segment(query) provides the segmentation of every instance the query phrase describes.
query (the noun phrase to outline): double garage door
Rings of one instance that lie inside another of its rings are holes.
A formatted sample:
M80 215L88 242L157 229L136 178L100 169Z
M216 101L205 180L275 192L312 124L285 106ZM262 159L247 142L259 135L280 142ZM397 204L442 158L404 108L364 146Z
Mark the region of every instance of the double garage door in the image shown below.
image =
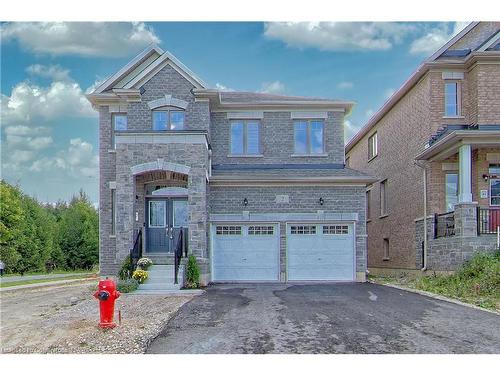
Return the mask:
M314 224L288 223L286 227L286 272L288 281L353 281L355 277L355 266L353 224L320 223ZM212 243L213 277L214 281L278 281L280 273L280 243L279 224L218 224L212 226Z

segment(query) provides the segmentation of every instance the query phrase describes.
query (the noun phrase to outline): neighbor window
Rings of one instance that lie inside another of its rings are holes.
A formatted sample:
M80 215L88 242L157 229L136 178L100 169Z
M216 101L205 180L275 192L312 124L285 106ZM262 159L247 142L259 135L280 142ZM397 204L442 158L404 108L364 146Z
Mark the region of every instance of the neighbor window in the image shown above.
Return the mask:
M455 81L450 82L445 82L445 117L455 117L460 115L460 84Z
M446 173L445 178L445 194L446 212L454 211L454 208L458 201L458 173Z
M111 235L115 235L116 231L116 191L117 190L113 189L111 191Z
M500 178L497 176L500 176L500 164L490 164L488 173L490 177L489 180L490 189L489 193L490 199L490 206L500 206Z
M380 183L380 215L383 216L387 215L387 179Z
M378 138L377 133L374 133L373 135L369 137L368 142L368 160L372 159L373 158L378 155Z
M383 260L389 260L390 252L389 254L390 246L389 240L388 238L384 238L383 241Z
M231 123L230 145L231 151L231 155L260 155L260 122L253 120L248 121L236 121Z
M157 131L172 130L183 130L184 126L185 115L184 111L167 109L169 110L157 110L153 111L153 130Z
M299 120L294 123L294 134L295 146L294 151L296 155L324 154L324 123L320 120Z
M112 142L113 148L116 148L115 135L116 132L125 131L127 130L127 115L125 114L113 114L112 119L113 126L112 137Z
M371 218L371 190L367 190L366 193L366 220L370 220Z

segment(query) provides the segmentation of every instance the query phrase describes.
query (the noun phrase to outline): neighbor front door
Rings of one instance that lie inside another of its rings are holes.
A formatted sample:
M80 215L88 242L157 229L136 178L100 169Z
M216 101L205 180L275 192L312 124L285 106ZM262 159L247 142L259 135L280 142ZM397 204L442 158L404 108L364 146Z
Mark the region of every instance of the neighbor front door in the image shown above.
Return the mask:
M187 229L188 223L188 207L186 198L167 198L160 197L156 198L148 198L146 202L146 253L164 253L173 251L173 239L178 233L178 228L182 227Z

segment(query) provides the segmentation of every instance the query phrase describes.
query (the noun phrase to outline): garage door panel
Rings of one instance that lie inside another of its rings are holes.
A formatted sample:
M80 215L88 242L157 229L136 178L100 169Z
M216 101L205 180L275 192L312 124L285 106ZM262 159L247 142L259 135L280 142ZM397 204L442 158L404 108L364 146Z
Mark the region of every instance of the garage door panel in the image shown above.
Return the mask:
M279 279L279 252L278 229L276 225L266 224L263 228L253 225L235 225L241 227L241 234L233 235L223 235L221 230L215 230L213 238L213 268L215 281L275 281Z
M315 226L310 224L298 224L299 228L289 225L287 229L287 267L288 279L292 281L350 281L354 280L354 253L353 226L344 224L328 224L327 230L323 230L323 224L317 224L313 230L306 228L311 234L292 234L301 231L301 226L308 227ZM336 232L341 234L332 234Z

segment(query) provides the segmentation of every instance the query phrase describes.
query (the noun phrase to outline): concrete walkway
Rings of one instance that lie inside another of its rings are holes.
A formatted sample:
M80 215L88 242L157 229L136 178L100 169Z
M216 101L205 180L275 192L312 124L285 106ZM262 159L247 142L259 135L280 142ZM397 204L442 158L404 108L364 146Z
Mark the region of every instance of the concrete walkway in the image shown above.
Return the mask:
M79 276L84 277L93 273L91 271L87 273L75 273L53 274L44 274L36 275L14 276L4 276L0 278L0 283L6 282L10 282L25 281L34 280L51 279L68 277L75 276Z

